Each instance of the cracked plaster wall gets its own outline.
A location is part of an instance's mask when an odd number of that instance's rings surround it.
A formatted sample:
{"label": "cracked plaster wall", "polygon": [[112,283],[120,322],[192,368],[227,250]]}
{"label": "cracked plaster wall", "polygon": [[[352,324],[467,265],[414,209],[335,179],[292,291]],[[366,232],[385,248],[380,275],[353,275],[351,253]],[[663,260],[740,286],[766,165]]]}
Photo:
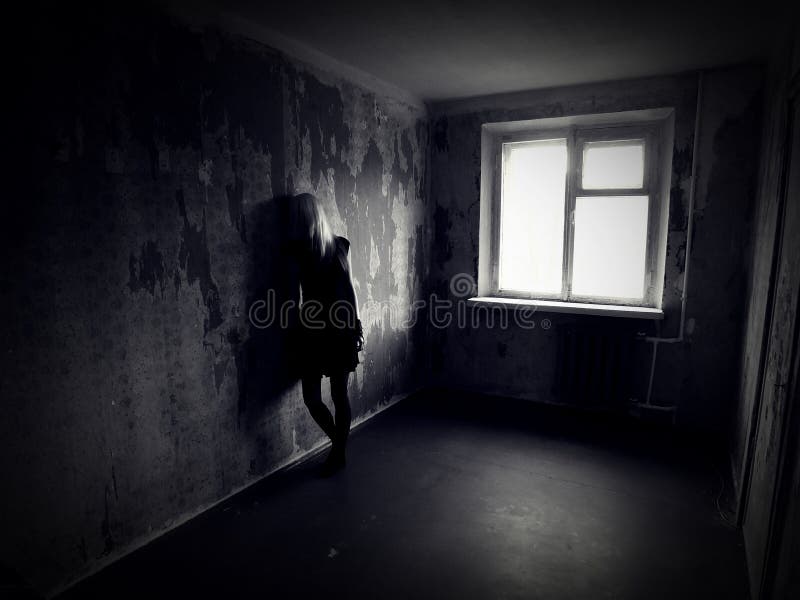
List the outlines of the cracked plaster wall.
{"label": "cracked plaster wall", "polygon": [[[277,327],[256,331],[248,323],[248,306],[274,291],[276,301],[297,300],[296,274],[282,257],[283,195],[309,190],[322,197],[336,232],[350,238],[354,281],[361,303],[390,305],[401,315],[424,293],[430,245],[427,204],[427,122],[421,109],[371,91],[251,41],[214,30],[196,31],[156,13],[80,15],[57,15],[37,32],[20,126],[28,165],[15,206],[4,222],[3,305],[13,310],[1,327],[6,351],[3,369],[0,470],[7,490],[0,513],[4,541],[1,562],[22,574],[40,591],[52,591],[105,563],[271,471],[303,455],[323,440],[303,404],[293,365],[289,334]],[[407,328],[384,312],[364,312],[366,347],[350,387],[355,420],[364,418],[421,384],[426,365],[416,358],[424,324]]]}

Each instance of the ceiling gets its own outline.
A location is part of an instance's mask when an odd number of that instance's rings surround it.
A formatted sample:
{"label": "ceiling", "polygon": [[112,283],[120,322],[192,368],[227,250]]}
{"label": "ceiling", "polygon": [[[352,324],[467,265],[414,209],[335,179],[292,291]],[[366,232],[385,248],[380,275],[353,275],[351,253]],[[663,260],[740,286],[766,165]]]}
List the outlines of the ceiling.
{"label": "ceiling", "polygon": [[712,0],[657,2],[623,0],[616,2],[509,0],[398,0],[390,4],[355,0],[285,0],[281,2],[250,0],[229,0],[219,9],[310,47],[405,90],[426,101],[434,101],[598,81],[657,75],[752,60],[764,56],[779,26],[787,20],[773,0],[759,3]]}

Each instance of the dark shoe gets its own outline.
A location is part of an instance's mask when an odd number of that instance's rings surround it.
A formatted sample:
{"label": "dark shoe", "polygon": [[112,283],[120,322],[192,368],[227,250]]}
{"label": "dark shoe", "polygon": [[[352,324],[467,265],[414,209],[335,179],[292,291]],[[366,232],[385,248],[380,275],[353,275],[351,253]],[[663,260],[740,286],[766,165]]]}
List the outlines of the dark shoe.
{"label": "dark shoe", "polygon": [[334,445],[323,464],[320,471],[321,476],[325,477],[329,477],[346,467],[346,462],[344,449]]}

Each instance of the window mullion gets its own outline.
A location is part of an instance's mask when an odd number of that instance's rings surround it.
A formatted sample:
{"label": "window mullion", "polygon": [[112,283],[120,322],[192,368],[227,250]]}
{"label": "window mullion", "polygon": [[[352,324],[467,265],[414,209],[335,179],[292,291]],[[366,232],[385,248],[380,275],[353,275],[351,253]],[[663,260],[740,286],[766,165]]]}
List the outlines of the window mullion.
{"label": "window mullion", "polygon": [[579,162],[581,158],[577,148],[576,131],[573,127],[568,135],[568,162],[565,207],[565,220],[563,274],[562,285],[562,299],[567,302],[571,296],[574,246],[574,221],[575,199],[578,183]]}

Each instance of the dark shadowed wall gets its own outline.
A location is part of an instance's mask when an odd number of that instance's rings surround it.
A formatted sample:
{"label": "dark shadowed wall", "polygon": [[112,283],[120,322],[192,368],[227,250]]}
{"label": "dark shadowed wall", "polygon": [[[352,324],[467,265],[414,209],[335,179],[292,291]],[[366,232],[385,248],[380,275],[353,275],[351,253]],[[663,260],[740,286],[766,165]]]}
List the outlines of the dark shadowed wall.
{"label": "dark shadowed wall", "polygon": [[407,328],[373,305],[391,306],[401,315],[424,293],[431,237],[426,202],[427,127],[424,109],[376,93],[250,41],[213,30],[195,31],[161,15],[74,15],[50,15],[26,48],[24,106],[17,115],[27,169],[16,174],[21,190],[4,218],[2,304],[7,308],[0,335],[4,341],[0,472],[5,492],[0,504],[1,560],[43,591],[57,589],[320,445],[322,436],[307,414],[296,381],[290,333],[278,327],[253,328],[247,311],[255,300],[297,300],[296,274],[286,261],[281,236],[285,229],[284,194],[311,190],[323,198],[336,232],[350,237],[354,281],[364,312],[366,351],[349,387],[357,421],[420,386],[425,366],[415,359],[421,328]]}
{"label": "dark shadowed wall", "polygon": [[[452,298],[451,279],[462,272],[477,279],[480,185],[481,125],[485,123],[664,107],[675,109],[675,124],[663,306],[665,317],[658,330],[653,322],[598,317],[537,313],[533,330],[517,327],[512,318],[504,329],[483,319],[479,327],[459,327],[456,322],[435,332],[432,361],[440,383],[548,402],[561,402],[556,387],[559,332],[565,328],[599,327],[614,329],[634,338],[637,334],[678,336],[686,249],[698,80],[696,73],[678,76],[596,84],[460,101],[435,105],[431,137],[431,195],[436,204],[433,284],[438,294]],[[653,388],[652,403],[678,406],[677,419],[683,424],[723,433],[730,424],[736,400],[736,374],[743,317],[743,294],[758,149],[762,70],[753,66],[707,71],[704,76],[698,149],[693,246],[691,258],[684,343],[659,345]],[[638,340],[628,370],[630,399],[645,400],[653,346]]]}
{"label": "dark shadowed wall", "polygon": [[768,305],[771,299],[769,292],[771,279],[774,275],[775,245],[778,232],[778,213],[782,191],[782,179],[786,154],[788,123],[787,98],[791,66],[791,54],[786,47],[781,47],[770,64],[760,156],[758,186],[752,223],[752,249],[745,290],[746,300],[745,324],[741,349],[742,370],[740,379],[739,402],[732,449],[734,466],[737,483],[743,475],[745,456],[749,438],[757,424],[757,416],[753,413],[760,391],[765,335]]}
{"label": "dark shadowed wall", "polygon": [[739,494],[739,514],[748,562],[752,598],[795,597],[800,593],[800,579],[797,568],[800,546],[800,422],[798,418],[798,303],[800,272],[797,261],[800,235],[798,184],[798,143],[797,95],[800,88],[800,34],[795,21],[793,35],[778,36],[769,65],[766,110],[762,135],[758,192],[755,205],[752,252],[746,291],[746,316],[741,355],[742,369],[739,388],[739,400],[732,450],[734,478]]}

